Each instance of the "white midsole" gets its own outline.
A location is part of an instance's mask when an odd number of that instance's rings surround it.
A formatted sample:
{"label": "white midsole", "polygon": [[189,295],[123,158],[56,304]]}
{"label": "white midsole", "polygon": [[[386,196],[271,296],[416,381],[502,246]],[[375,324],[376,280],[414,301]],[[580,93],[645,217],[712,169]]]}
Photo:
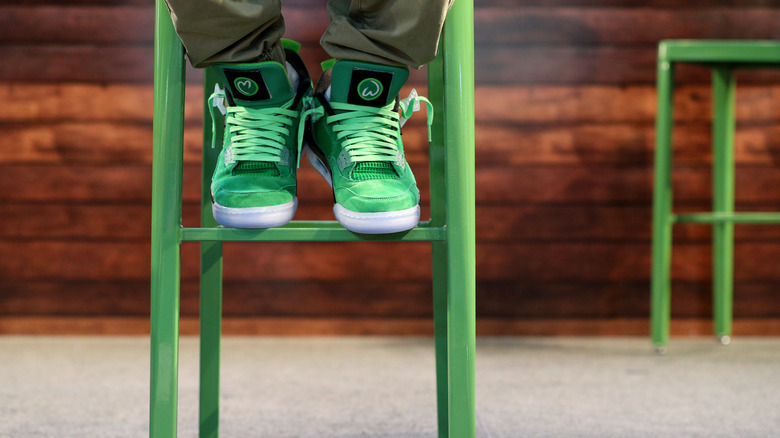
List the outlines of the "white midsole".
{"label": "white midsole", "polygon": [[233,208],[220,205],[216,203],[212,203],[212,210],[215,220],[220,224],[226,227],[235,228],[269,228],[281,226],[289,222],[294,216],[297,209],[298,200],[295,198],[287,203],[273,206],[242,208]]}
{"label": "white midsole", "polygon": [[420,213],[420,206],[418,205],[408,209],[386,212],[373,212],[369,213],[355,212],[345,208],[340,204],[335,204],[333,209],[334,215],[340,224],[349,230],[357,233],[368,234],[385,234],[406,231],[412,229],[419,223]]}
{"label": "white midsole", "polygon": [[[385,212],[373,212],[369,213],[357,212],[348,209],[337,203],[333,207],[334,215],[340,224],[351,231],[363,234],[385,234],[406,231],[415,227],[419,223],[420,211],[419,205],[404,210]],[[333,189],[332,176],[326,164],[307,146],[304,147],[308,161],[312,166],[329,184]]]}

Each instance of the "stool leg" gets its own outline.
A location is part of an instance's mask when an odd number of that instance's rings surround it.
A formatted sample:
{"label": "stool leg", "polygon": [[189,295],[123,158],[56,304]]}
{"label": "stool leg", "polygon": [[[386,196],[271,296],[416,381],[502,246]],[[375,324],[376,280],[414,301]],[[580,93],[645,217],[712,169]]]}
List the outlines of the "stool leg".
{"label": "stool leg", "polygon": [[449,399],[448,403],[449,433],[450,438],[474,438],[476,433],[475,384],[475,191],[474,166],[475,145],[474,122],[474,21],[473,1],[455,1],[446,19],[443,39],[445,119],[447,239],[447,260],[448,290],[447,311]]}
{"label": "stool leg", "polygon": [[200,397],[199,408],[200,438],[218,438],[219,421],[220,363],[222,302],[222,242],[201,242],[200,336]]}
{"label": "stool leg", "polygon": [[[713,140],[714,144],[713,159],[713,211],[717,213],[734,213],[734,181],[735,175],[734,152],[735,118],[735,81],[733,70],[726,66],[713,69]],[[713,224],[713,299],[714,333],[717,339],[726,345],[730,341],[732,318],[733,278],[734,222],[721,222]]]}
{"label": "stool leg", "polygon": [[654,346],[661,352],[666,348],[669,339],[671,279],[670,277],[671,265],[672,233],[673,218],[672,213],[672,142],[674,79],[674,64],[659,58],[657,74],[657,97],[658,103],[656,121],[655,159],[654,182],[652,247],[651,290],[651,335]]}
{"label": "stool leg", "polygon": [[166,7],[162,0],[158,0],[156,4],[154,106],[152,220],[151,267],[151,351],[150,438],[175,438],[177,431],[178,362],[179,340],[180,233],[181,224],[184,80],[184,56],[182,47],[175,33]]}
{"label": "stool leg", "polygon": [[443,242],[433,242],[432,246],[433,266],[433,297],[436,364],[437,400],[438,438],[445,438],[449,436],[449,375],[448,352],[448,320],[447,316],[448,304],[447,286],[448,282],[447,269],[447,245]]}
{"label": "stool leg", "polygon": [[[220,361],[222,305],[222,242],[201,242],[200,316],[200,395],[199,410],[200,438],[217,438],[219,425]],[[211,122],[209,118],[208,97],[214,88],[216,77],[213,69],[206,69],[204,86],[203,157],[202,166],[201,227],[213,227],[217,225],[211,212],[210,183],[220,148],[211,149],[212,139]],[[217,132],[218,139],[222,138]]]}
{"label": "stool leg", "polygon": [[[438,428],[438,437],[443,438],[449,437],[448,398],[447,326],[447,246],[445,242],[432,242],[433,308],[436,360]],[[428,64],[428,97],[439,116],[434,117],[432,128],[432,138],[429,144],[430,204],[431,212],[431,226],[440,227],[446,225],[445,186],[445,176],[444,121],[441,115],[445,113],[443,93],[443,65],[442,56],[439,56]]]}

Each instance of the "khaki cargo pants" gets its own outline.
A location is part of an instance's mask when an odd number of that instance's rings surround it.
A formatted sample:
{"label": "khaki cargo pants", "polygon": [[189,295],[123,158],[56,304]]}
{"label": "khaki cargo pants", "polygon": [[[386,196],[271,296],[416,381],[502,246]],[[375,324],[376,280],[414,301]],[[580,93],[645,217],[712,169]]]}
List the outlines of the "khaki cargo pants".
{"label": "khaki cargo pants", "polygon": [[[328,0],[330,24],[320,42],[330,57],[417,68],[434,59],[445,15],[452,0]],[[215,63],[239,62],[282,61],[285,55],[279,41],[285,29],[280,0],[166,0],[177,32],[194,67],[205,67]]]}

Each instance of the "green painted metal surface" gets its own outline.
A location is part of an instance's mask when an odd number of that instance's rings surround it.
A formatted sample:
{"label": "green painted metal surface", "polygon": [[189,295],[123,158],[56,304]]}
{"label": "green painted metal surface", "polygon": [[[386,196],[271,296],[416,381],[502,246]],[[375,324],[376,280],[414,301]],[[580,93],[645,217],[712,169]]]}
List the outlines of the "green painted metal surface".
{"label": "green painted metal surface", "polygon": [[[733,69],[727,66],[719,66],[713,70],[712,78],[713,94],[713,203],[712,212],[730,214],[734,213],[734,185],[735,173],[734,150],[736,87]],[[719,337],[731,335],[733,283],[734,223],[728,221],[713,223],[713,315],[715,323],[715,335]]]}
{"label": "green painted metal surface", "polygon": [[446,235],[446,229],[442,227],[431,227],[426,223],[421,223],[418,227],[407,232],[383,235],[379,234],[375,235],[357,234],[345,229],[335,221],[293,221],[284,226],[267,229],[239,229],[218,227],[200,228],[185,228],[181,230],[183,241],[342,241],[431,241],[444,240]]}
{"label": "green painted metal surface", "polygon": [[202,242],[201,247],[201,279],[200,312],[200,376],[199,399],[199,429],[201,438],[217,438],[219,425],[220,359],[222,304],[222,242]]}
{"label": "green painted metal surface", "polygon": [[[437,109],[430,152],[431,218],[408,232],[386,235],[359,235],[346,230],[334,221],[294,221],[283,227],[265,230],[230,229],[217,226],[211,214],[209,183],[219,149],[207,147],[211,142],[210,126],[204,127],[204,141],[201,228],[181,227],[183,133],[184,53],[171,24],[164,1],[156,0],[154,157],[152,255],[152,300],[150,438],[172,438],[176,437],[180,248],[183,241],[201,241],[201,315],[200,438],[217,438],[219,428],[219,391],[222,290],[222,241],[431,241],[433,250],[433,290],[439,432],[439,437],[472,438],[476,435],[475,398],[475,253],[473,1],[456,2],[446,20],[441,54],[429,67],[429,94]],[[207,97],[213,88],[214,75],[207,70],[205,85]]]}
{"label": "green painted metal surface", "polygon": [[[651,284],[651,338],[656,347],[665,348],[669,340],[671,280],[672,225],[678,222],[711,224],[713,228],[713,301],[714,334],[724,343],[728,343],[732,330],[734,224],[761,224],[780,223],[780,212],[734,212],[735,174],[734,145],[735,123],[735,102],[736,84],[733,72],[739,68],[772,68],[780,66],[780,41],[708,41],[670,40],[659,43],[657,87],[658,103],[656,123]],[[672,207],[672,149],[674,65],[681,62],[706,64],[712,68],[713,108],[713,206],[710,212],[674,215]]]}
{"label": "green painted metal surface", "polygon": [[474,101],[474,35],[473,2],[456,1],[449,12],[443,35],[445,140],[446,156],[445,174],[446,182],[445,193],[447,229],[447,280],[448,286],[447,319],[449,399],[449,437],[454,438],[474,438],[476,432],[475,409],[475,259],[475,188],[474,165],[475,160]]}
{"label": "green painted metal surface", "polygon": [[[201,438],[218,438],[219,425],[220,352],[221,348],[222,290],[222,241],[217,241],[201,242],[200,315],[200,376],[199,399],[199,433]],[[204,116],[203,125],[203,148],[201,196],[201,225],[205,227],[214,227],[218,225],[214,219],[211,211],[210,182],[220,148],[211,148],[212,140],[211,123]],[[211,69],[205,69],[204,96],[208,96],[213,92],[217,74]],[[204,99],[204,114],[209,114],[208,99]],[[219,132],[215,134],[221,139],[223,135]]]}
{"label": "green painted metal surface", "polygon": [[154,154],[152,190],[151,297],[151,347],[150,438],[170,438],[176,436],[177,417],[178,337],[180,272],[180,250],[179,231],[181,224],[184,76],[184,53],[175,33],[165,5],[162,0],[158,0],[156,4],[155,25],[155,53],[153,147]]}
{"label": "green painted metal surface", "polygon": [[749,65],[753,64],[764,65],[780,64],[780,42],[774,41],[728,40],[667,40],[659,43],[659,62],[714,63],[740,64]]}
{"label": "green painted metal surface", "polygon": [[[438,436],[444,438],[449,436],[449,424],[447,342],[447,249],[445,241],[432,242],[432,271],[433,311],[435,340]],[[428,65],[428,97],[440,116],[435,118],[431,129],[432,135],[429,148],[430,199],[431,217],[430,223],[434,226],[443,227],[446,223],[445,183],[444,178],[445,174],[444,119],[440,114],[445,114],[444,98],[442,85],[444,72],[444,66],[441,54],[442,49],[440,44],[439,56]]]}
{"label": "green painted metal surface", "polygon": [[671,63],[659,59],[657,70],[657,107],[655,153],[652,242],[651,297],[651,335],[654,345],[662,347],[668,344],[670,309],[670,279],[672,236],[672,180],[671,176],[672,156],[672,125],[673,121],[674,67]]}
{"label": "green painted metal surface", "polygon": [[733,213],[715,212],[710,212],[706,213],[686,214],[674,215],[674,223],[680,222],[709,224],[728,222],[746,224],[775,224],[780,223],[780,213],[766,212],[737,212]]}

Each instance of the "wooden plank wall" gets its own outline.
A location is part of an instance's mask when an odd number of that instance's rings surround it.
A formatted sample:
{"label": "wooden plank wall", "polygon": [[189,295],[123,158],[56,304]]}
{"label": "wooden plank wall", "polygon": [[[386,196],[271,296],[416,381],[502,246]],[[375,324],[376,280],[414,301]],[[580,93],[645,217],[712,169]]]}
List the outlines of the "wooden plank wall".
{"label": "wooden plank wall", "polygon": [[[642,334],[647,333],[652,149],[655,108],[655,45],[663,38],[720,38],[775,39],[780,37],[780,4],[773,0],[479,0],[476,9],[478,310],[480,333]],[[153,7],[150,0],[2,0],[0,10],[0,172],[0,333],[141,333],[148,329],[149,286]],[[431,333],[430,249],[425,244],[235,244],[226,245],[224,313],[230,333]],[[780,74],[756,70],[739,74],[737,207],[754,211],[780,208]],[[710,189],[710,100],[708,71],[684,66],[678,71],[675,190],[678,209],[707,209]],[[735,312],[738,332],[779,334],[780,226],[737,227]],[[676,333],[707,333],[710,310],[710,233],[706,227],[689,225],[675,229],[673,309]],[[185,225],[197,225],[201,105],[200,72],[189,71],[185,155]],[[321,0],[285,1],[288,37],[304,42],[303,54],[315,77],[325,55],[316,44],[328,20]],[[310,168],[300,171],[300,218],[331,219],[329,189]],[[182,308],[184,332],[193,332],[198,309],[196,244],[186,244],[183,255]],[[424,187],[427,183],[424,133],[420,121],[405,136],[410,161]],[[410,84],[424,91],[424,71],[413,74]]]}

